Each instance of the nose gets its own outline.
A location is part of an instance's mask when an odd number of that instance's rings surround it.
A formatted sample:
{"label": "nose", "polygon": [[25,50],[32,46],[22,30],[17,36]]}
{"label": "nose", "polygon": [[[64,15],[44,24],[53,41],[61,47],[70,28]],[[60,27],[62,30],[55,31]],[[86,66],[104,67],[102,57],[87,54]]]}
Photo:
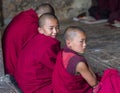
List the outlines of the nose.
{"label": "nose", "polygon": [[56,34],[57,33],[57,29],[55,27],[53,30],[53,34]]}
{"label": "nose", "polygon": [[86,47],[86,42],[84,42],[83,47]]}
{"label": "nose", "polygon": [[59,31],[58,27],[56,28],[54,28],[53,33],[53,34],[57,34]]}

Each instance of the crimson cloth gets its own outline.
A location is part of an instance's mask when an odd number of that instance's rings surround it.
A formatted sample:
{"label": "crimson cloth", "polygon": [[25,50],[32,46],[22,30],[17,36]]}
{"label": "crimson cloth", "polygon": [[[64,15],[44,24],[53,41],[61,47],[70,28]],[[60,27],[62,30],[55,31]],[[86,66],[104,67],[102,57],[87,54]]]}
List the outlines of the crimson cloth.
{"label": "crimson cloth", "polygon": [[110,68],[112,69],[109,69],[105,70],[105,71],[100,82],[97,90],[99,90],[95,92],[98,93],[120,93],[120,72],[118,70],[114,69]]}
{"label": "crimson cloth", "polygon": [[16,16],[13,19],[8,25],[5,30],[5,31],[3,35],[2,41],[3,55],[5,68],[5,72],[8,74],[9,74],[13,75],[15,70],[16,65],[16,61],[18,57],[19,53],[20,52],[22,47],[25,43],[26,42],[31,38],[33,34],[37,33],[38,29],[37,31],[38,25],[38,18],[36,12],[34,10],[30,9],[31,10],[27,10],[20,13]]}
{"label": "crimson cloth", "polygon": [[97,6],[94,6],[89,9],[90,15],[96,18],[97,20],[102,19],[108,19],[109,24],[110,23],[114,23],[114,20],[116,20],[120,21],[120,0],[113,0],[115,1],[111,0],[97,0],[97,4],[98,2]]}
{"label": "crimson cloth", "polygon": [[57,40],[48,36],[46,36],[42,34],[37,33],[23,48],[20,54],[17,62],[17,66],[15,74],[15,76],[14,76],[17,82],[19,87],[20,87],[23,92],[24,93],[51,93],[52,89],[52,85],[51,87],[52,81],[52,75],[54,67],[56,61],[56,57],[58,52],[60,49],[60,42]]}
{"label": "crimson cloth", "polygon": [[53,88],[53,93],[92,93],[92,89],[93,90],[91,86],[89,85],[88,84],[85,80],[81,75],[73,75],[69,73],[68,73],[63,64],[63,54],[62,56],[63,51],[64,50],[60,51],[57,57],[57,59],[53,74],[52,82]]}
{"label": "crimson cloth", "polygon": [[108,10],[110,13],[108,18],[108,22],[113,23],[114,23],[114,20],[116,20],[120,21],[120,0],[114,0],[114,3],[113,0],[98,0],[98,5],[101,10]]}

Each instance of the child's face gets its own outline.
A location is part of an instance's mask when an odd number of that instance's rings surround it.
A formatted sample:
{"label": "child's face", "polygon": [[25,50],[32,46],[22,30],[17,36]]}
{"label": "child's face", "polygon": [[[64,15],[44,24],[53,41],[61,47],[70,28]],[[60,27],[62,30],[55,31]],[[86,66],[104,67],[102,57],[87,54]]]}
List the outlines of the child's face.
{"label": "child's face", "polygon": [[72,50],[78,53],[84,53],[85,52],[86,44],[86,37],[85,33],[81,32],[78,32],[75,37],[71,40],[70,41],[70,45],[69,45]]}
{"label": "child's face", "polygon": [[49,36],[53,38],[56,38],[56,36],[59,31],[59,25],[57,20],[53,18],[49,19],[45,19],[44,25],[40,28],[40,33],[45,34],[43,35]]}

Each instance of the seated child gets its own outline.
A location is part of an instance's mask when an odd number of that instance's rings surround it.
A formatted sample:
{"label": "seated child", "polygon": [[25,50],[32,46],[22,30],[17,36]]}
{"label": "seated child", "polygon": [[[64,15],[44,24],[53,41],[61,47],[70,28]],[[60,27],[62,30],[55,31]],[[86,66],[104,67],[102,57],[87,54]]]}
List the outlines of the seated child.
{"label": "seated child", "polygon": [[15,74],[14,76],[17,82],[19,87],[23,92],[24,93],[51,93],[52,89],[52,75],[54,67],[56,60],[57,54],[60,49],[60,43],[56,38],[56,36],[59,31],[59,23],[57,18],[55,15],[48,13],[44,13],[46,14],[41,15],[39,19],[39,22],[38,33],[35,34],[22,49],[18,58],[17,63]]}
{"label": "seated child", "polygon": [[120,87],[120,73],[117,69],[111,68],[105,70],[104,73],[100,81],[96,79],[100,79],[101,78],[97,78],[97,77],[91,69],[87,63],[86,59],[84,58],[83,53],[85,52],[86,44],[86,37],[85,32],[80,28],[75,26],[71,26],[66,29],[64,37],[65,37],[66,45],[58,54],[57,59],[57,61],[54,69],[52,81],[53,89],[53,93],[119,93]]}
{"label": "seated child", "polygon": [[92,93],[93,91],[93,87],[95,87],[98,83],[96,76],[88,65],[86,60],[83,55],[84,51],[85,53],[86,43],[86,37],[85,32],[80,28],[75,26],[71,26],[66,29],[64,37],[65,38],[66,46],[60,51],[58,55],[56,64],[53,75],[53,92],[56,93]]}

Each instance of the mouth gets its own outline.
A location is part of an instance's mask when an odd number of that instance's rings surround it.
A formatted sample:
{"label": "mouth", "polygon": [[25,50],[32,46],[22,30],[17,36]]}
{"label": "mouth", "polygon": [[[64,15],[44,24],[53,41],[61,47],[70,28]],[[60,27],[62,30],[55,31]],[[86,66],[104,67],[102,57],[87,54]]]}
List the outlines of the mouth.
{"label": "mouth", "polygon": [[53,35],[50,37],[55,38],[56,38],[56,35]]}

